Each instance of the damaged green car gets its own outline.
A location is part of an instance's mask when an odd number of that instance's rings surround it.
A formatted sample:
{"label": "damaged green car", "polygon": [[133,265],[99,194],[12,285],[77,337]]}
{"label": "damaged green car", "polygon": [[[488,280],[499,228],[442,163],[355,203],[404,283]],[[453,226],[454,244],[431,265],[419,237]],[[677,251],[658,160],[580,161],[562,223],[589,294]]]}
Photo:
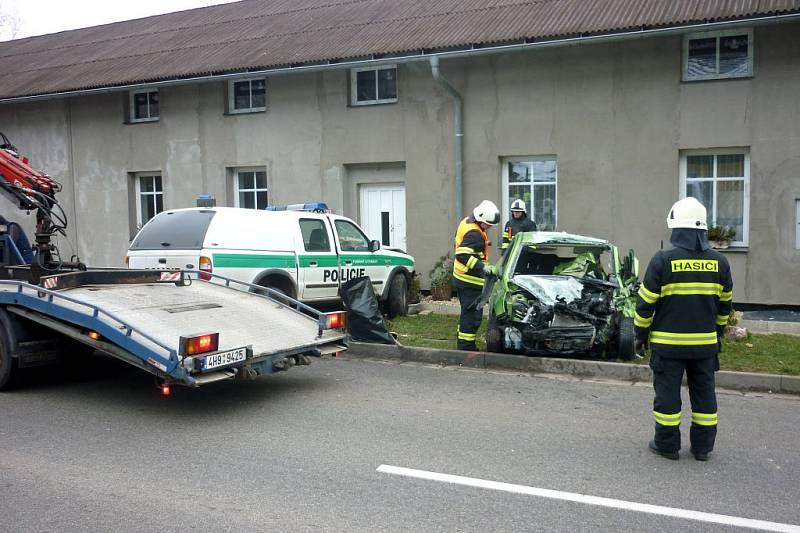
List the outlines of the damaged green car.
{"label": "damaged green car", "polygon": [[499,276],[487,281],[482,297],[490,306],[486,348],[492,352],[538,355],[586,354],[593,357],[629,360],[635,357],[634,347],[635,341],[633,320],[639,281],[639,263],[632,250],[624,258],[620,257],[617,247],[605,240],[559,232],[529,232],[516,235],[506,253],[498,263]]}

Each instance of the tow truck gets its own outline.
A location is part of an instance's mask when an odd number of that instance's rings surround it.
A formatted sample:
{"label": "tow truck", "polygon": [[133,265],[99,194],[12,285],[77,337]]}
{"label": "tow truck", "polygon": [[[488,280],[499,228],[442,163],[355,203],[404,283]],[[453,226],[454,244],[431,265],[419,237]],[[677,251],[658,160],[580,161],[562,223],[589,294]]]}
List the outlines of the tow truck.
{"label": "tow truck", "polygon": [[137,270],[88,267],[76,257],[63,261],[52,239],[56,235],[66,235],[67,220],[55,197],[62,187],[55,179],[34,168],[0,132],[0,193],[23,211],[36,211],[36,227],[32,263],[26,264],[7,228],[0,227],[0,391],[14,387],[21,369],[57,363],[84,353],[100,351],[154,375],[163,395],[169,395],[172,385],[196,387],[217,381],[271,374],[311,362],[309,358],[338,353],[346,349],[346,312],[322,313],[280,292],[217,275],[191,270]]}

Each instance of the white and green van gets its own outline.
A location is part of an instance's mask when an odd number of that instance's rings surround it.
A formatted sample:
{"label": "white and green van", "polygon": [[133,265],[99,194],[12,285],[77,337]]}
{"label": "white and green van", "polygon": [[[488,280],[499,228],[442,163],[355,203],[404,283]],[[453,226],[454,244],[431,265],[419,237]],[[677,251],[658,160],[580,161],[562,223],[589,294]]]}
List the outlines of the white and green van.
{"label": "white and green van", "polygon": [[200,207],[165,211],[155,216],[138,232],[128,251],[127,264],[130,269],[169,268],[210,272],[233,279],[278,290],[304,302],[327,302],[339,300],[339,286],[354,277],[368,276],[387,313],[391,316],[406,314],[408,307],[407,295],[414,271],[414,258],[402,251],[385,248],[376,240],[370,241],[360,227],[349,218],[327,213],[296,211],[270,211],[223,207]]}

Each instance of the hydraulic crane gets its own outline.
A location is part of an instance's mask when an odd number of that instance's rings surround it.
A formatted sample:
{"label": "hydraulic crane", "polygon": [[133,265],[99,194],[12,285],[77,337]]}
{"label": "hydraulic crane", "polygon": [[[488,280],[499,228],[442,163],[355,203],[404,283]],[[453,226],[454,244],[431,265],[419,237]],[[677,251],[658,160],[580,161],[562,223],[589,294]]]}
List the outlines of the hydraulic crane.
{"label": "hydraulic crane", "polygon": [[0,131],[0,192],[21,210],[36,211],[36,231],[33,245],[34,255],[30,266],[6,268],[0,274],[0,278],[27,279],[37,284],[41,276],[77,270],[86,270],[85,266],[75,256],[68,262],[63,261],[56,246],[51,241],[52,237],[58,234],[66,236],[67,221],[64,211],[58,203],[55,196],[62,188],[60,183],[43,172],[36,169],[30,165],[27,157],[20,156],[19,152],[4,134]]}

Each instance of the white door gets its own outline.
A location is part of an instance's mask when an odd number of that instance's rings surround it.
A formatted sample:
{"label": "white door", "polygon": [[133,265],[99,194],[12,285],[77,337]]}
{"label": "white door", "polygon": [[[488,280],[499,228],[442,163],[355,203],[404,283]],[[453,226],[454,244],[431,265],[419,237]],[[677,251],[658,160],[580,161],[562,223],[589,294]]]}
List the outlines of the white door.
{"label": "white door", "polygon": [[406,251],[406,221],[405,188],[403,184],[372,184],[361,186],[360,201],[361,210],[360,214],[361,226],[371,240],[378,240],[383,247],[396,248]]}

